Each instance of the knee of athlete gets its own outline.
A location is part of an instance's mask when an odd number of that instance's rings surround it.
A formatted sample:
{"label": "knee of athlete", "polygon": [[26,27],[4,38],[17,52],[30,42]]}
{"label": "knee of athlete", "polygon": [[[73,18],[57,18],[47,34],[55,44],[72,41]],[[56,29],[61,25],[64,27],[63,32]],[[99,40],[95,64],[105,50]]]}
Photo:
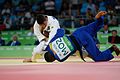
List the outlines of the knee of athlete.
{"label": "knee of athlete", "polygon": [[98,62],[109,61],[106,59],[102,59],[98,58],[94,58],[92,59],[96,62]]}
{"label": "knee of athlete", "polygon": [[100,62],[101,60],[96,59],[92,59],[96,62]]}

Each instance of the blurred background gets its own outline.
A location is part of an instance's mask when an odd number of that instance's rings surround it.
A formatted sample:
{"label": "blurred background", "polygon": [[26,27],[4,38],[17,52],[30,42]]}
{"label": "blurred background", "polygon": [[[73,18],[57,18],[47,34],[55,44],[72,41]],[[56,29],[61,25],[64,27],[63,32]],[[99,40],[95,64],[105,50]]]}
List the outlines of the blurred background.
{"label": "blurred background", "polygon": [[[68,36],[72,32],[77,28],[81,27],[90,23],[94,21],[95,19],[95,15],[100,11],[106,11],[109,13],[105,17],[103,29],[102,29],[97,33],[95,38],[96,44],[99,44],[101,50],[103,50],[110,46],[112,44],[117,44],[119,47],[120,41],[120,0],[0,0],[0,57],[2,57],[2,58],[7,56],[10,57],[16,57],[14,56],[20,57],[24,55],[24,57],[29,56],[27,57],[31,56],[31,54],[33,47],[39,43],[34,35],[33,29],[34,21],[35,23],[35,18],[37,14],[43,14],[50,15],[56,17],[59,21],[61,27],[66,29],[66,36],[68,33]],[[17,41],[17,42],[15,45],[14,42]]]}

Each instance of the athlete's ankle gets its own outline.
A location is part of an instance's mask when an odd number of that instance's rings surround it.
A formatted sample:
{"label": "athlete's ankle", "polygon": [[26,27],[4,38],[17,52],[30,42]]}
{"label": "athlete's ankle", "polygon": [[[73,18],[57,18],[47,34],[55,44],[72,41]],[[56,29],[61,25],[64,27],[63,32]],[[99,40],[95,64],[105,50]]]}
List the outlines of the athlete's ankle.
{"label": "athlete's ankle", "polygon": [[114,50],[117,56],[120,54],[120,50],[119,49],[116,45],[113,45],[109,48],[112,53]]}

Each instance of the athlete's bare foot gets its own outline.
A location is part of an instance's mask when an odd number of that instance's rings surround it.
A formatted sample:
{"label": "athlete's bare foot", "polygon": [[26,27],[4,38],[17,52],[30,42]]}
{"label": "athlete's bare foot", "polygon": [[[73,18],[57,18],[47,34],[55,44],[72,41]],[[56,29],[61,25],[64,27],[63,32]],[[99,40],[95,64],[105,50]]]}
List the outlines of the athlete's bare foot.
{"label": "athlete's bare foot", "polygon": [[108,13],[105,11],[102,11],[98,12],[98,14],[94,17],[97,19],[101,17],[102,16],[106,15]]}
{"label": "athlete's bare foot", "polygon": [[119,48],[115,45],[112,46],[117,56],[120,54],[120,52]]}

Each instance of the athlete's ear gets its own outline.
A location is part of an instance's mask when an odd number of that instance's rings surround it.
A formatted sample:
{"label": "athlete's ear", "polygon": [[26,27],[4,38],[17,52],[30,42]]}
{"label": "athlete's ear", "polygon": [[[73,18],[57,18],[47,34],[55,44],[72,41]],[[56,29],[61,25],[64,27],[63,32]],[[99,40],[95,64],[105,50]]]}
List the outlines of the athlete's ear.
{"label": "athlete's ear", "polygon": [[51,62],[55,61],[55,59],[53,55],[52,55],[48,52],[47,51],[44,55],[44,57],[46,61],[47,62]]}

